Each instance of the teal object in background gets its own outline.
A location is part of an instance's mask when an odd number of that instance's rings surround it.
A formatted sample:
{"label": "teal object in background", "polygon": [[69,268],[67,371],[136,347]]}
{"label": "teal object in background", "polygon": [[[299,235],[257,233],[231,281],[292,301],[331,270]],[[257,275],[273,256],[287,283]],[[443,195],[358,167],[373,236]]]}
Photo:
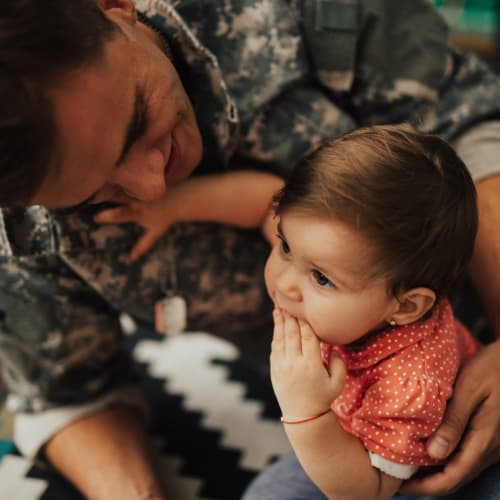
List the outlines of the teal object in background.
{"label": "teal object in background", "polygon": [[13,442],[9,440],[0,439],[0,461],[3,456],[13,452],[15,451],[15,446]]}
{"label": "teal object in background", "polygon": [[500,31],[500,0],[435,0],[434,3],[437,9],[442,13],[454,32],[458,33],[473,34],[478,34],[495,37],[499,35]]}

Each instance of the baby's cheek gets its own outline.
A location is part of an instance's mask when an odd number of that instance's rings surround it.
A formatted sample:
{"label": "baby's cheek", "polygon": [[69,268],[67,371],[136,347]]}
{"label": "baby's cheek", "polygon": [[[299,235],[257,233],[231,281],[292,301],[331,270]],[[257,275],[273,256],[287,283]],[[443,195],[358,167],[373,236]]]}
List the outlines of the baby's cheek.
{"label": "baby's cheek", "polygon": [[273,262],[273,257],[274,249],[270,254],[266,262],[264,270],[264,278],[267,290],[268,293],[272,300],[274,300],[274,284],[273,273],[274,269]]}

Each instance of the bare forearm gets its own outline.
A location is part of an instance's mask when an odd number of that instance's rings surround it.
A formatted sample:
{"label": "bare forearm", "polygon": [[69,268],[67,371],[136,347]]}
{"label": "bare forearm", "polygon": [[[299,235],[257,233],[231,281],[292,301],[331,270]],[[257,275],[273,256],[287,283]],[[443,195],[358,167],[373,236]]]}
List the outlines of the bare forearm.
{"label": "bare forearm", "polygon": [[304,469],[311,479],[323,492],[329,499],[340,500],[385,500],[391,497],[398,489],[401,482],[384,474],[371,466],[368,453],[359,440],[355,437],[345,432],[337,421],[332,412],[316,420],[301,424],[284,426],[293,448]]}
{"label": "bare forearm", "polygon": [[176,194],[179,198],[179,208],[178,220],[193,221],[209,221],[241,227],[258,228],[265,220],[270,208],[273,195],[280,190],[284,182],[278,177],[267,173],[251,171],[236,171],[225,174],[190,178],[176,188]]}
{"label": "bare forearm", "polygon": [[477,185],[479,216],[479,229],[476,241],[475,250],[470,269],[474,285],[480,297],[486,313],[496,337],[500,339],[500,206],[500,175],[480,181]]}
{"label": "bare forearm", "polygon": [[44,451],[47,458],[57,470],[71,482],[87,497],[93,500],[119,498],[124,500],[153,499],[163,499],[167,498],[154,467],[148,436],[142,418],[136,409],[123,406],[115,406],[76,421],[64,428],[49,441],[45,447]]}

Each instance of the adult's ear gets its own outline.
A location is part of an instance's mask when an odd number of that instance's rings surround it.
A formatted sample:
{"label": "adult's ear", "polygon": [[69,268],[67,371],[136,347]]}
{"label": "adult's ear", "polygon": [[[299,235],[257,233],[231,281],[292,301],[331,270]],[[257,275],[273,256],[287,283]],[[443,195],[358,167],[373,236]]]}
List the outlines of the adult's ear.
{"label": "adult's ear", "polygon": [[423,287],[419,287],[408,290],[398,297],[399,304],[396,310],[387,321],[391,324],[402,325],[409,324],[420,319],[432,308],[436,301],[436,295],[434,291],[428,288]]}
{"label": "adult's ear", "polygon": [[109,14],[117,15],[127,22],[133,25],[136,21],[137,17],[136,9],[132,0],[96,0],[97,3],[101,8],[103,10]]}

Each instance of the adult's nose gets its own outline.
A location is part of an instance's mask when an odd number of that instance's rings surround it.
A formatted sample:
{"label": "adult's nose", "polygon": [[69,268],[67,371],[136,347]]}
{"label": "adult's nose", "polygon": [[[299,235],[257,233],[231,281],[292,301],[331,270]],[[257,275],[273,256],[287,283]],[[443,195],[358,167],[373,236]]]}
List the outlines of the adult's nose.
{"label": "adult's nose", "polygon": [[141,155],[137,154],[130,158],[116,170],[111,180],[113,184],[117,185],[130,197],[143,201],[153,201],[163,196],[166,191],[164,172],[166,162],[163,153],[157,148],[153,148]]}

